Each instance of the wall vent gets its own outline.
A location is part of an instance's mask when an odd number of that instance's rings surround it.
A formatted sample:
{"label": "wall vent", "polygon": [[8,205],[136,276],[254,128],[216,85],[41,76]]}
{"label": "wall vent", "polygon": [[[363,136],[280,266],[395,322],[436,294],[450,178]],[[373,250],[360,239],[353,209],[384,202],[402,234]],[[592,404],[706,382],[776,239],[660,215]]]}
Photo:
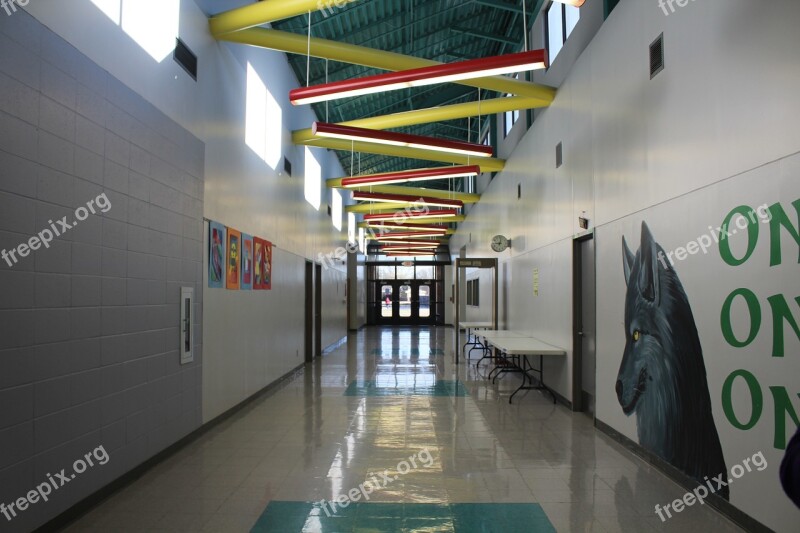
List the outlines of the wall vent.
{"label": "wall vent", "polygon": [[650,64],[650,78],[652,79],[665,68],[664,53],[664,49],[663,32],[650,46],[649,50]]}
{"label": "wall vent", "polygon": [[289,158],[284,157],[284,161],[283,168],[286,173],[290,178],[292,175],[292,163],[287,159]]}
{"label": "wall vent", "polygon": [[556,145],[556,168],[560,168],[562,166],[563,162],[563,144],[564,143],[560,142]]}
{"label": "wall vent", "polygon": [[197,80],[198,66],[198,58],[180,38],[176,38],[176,46],[173,55],[174,60],[196,81]]}

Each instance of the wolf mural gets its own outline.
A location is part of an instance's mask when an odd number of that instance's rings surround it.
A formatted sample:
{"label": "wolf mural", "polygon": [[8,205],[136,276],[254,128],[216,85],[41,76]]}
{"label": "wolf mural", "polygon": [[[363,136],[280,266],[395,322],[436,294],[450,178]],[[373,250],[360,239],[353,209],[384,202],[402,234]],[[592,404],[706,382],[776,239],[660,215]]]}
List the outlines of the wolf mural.
{"label": "wolf mural", "polygon": [[[640,248],[634,256],[623,237],[623,267],[627,290],[625,305],[625,325],[626,343],[616,385],[617,398],[626,416],[636,413],[639,444],[702,484],[721,473],[727,481],[727,471],[712,411],[701,345],[688,299],[676,272],[667,262],[659,260],[664,253],[643,221]],[[723,487],[716,493],[729,499],[728,487]]]}

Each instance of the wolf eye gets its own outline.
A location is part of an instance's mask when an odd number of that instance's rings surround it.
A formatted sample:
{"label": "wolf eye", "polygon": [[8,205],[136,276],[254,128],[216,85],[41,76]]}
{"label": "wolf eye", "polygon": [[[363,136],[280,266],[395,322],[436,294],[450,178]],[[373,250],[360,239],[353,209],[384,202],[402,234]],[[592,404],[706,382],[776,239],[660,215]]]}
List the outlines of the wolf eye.
{"label": "wolf eye", "polygon": [[640,332],[639,330],[635,330],[632,335],[632,338],[635,342],[639,340],[640,338]]}

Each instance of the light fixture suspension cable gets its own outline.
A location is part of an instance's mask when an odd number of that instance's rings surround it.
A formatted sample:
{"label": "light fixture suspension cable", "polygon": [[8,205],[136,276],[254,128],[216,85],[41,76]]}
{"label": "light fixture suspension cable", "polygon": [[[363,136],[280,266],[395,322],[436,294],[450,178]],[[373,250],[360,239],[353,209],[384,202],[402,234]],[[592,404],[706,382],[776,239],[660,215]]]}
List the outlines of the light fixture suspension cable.
{"label": "light fixture suspension cable", "polygon": [[[328,82],[328,73],[329,61],[326,57],[325,64],[325,79],[326,85]],[[329,101],[326,100],[326,122],[329,122]]]}
{"label": "light fixture suspension cable", "polygon": [[308,13],[308,27],[307,50],[307,69],[306,73],[307,83],[307,87],[310,86],[310,59],[311,37],[311,10]]}
{"label": "light fixture suspension cable", "polygon": [[522,0],[523,16],[523,20],[524,42],[524,50],[522,51],[528,52],[528,40],[527,23],[526,0]]}

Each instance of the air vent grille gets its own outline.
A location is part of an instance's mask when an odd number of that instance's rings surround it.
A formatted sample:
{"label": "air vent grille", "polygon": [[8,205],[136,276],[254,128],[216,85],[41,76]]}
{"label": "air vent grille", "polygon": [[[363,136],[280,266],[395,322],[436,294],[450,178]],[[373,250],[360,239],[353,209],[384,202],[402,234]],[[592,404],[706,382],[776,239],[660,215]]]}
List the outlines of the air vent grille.
{"label": "air vent grille", "polygon": [[562,166],[563,162],[563,144],[564,143],[560,142],[556,145],[556,168],[560,168]]}
{"label": "air vent grille", "polygon": [[177,38],[176,41],[176,45],[173,56],[175,61],[196,81],[197,80],[198,66],[198,58],[181,39]]}
{"label": "air vent grille", "polygon": [[665,68],[664,53],[664,49],[663,32],[650,46],[650,78],[652,79]]}

